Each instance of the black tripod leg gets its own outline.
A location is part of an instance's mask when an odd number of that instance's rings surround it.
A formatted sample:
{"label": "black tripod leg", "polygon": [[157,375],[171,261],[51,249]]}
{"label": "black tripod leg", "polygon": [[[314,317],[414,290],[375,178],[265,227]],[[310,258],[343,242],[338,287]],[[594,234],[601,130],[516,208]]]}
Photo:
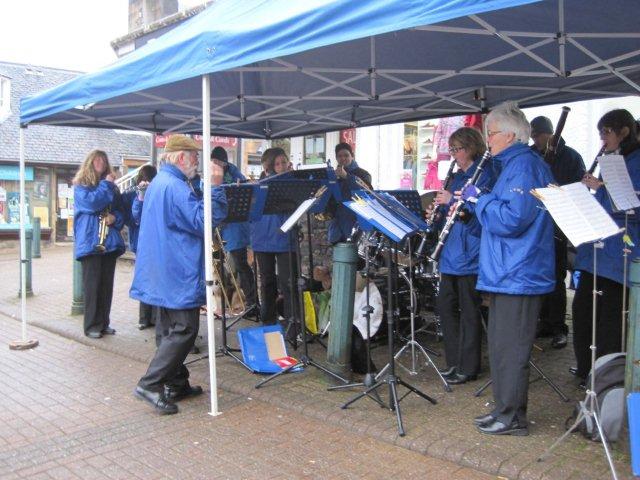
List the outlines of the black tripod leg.
{"label": "black tripod leg", "polygon": [[532,360],[529,360],[529,365],[546,381],[549,385],[560,397],[564,402],[568,402],[569,399],[559,388]]}
{"label": "black tripod leg", "polygon": [[338,380],[345,384],[348,383],[348,380],[333,372],[325,367],[314,361],[308,358],[307,359],[305,363],[314,367],[320,370]]}
{"label": "black tripod leg", "polygon": [[274,374],[261,381],[257,384],[255,386],[256,390],[262,386],[268,382],[282,375],[287,373],[293,369],[299,366],[303,365],[303,363],[302,362],[298,362],[294,364],[287,367],[281,371]]}
{"label": "black tripod leg", "polygon": [[396,380],[393,378],[389,378],[390,402],[390,409],[395,411],[396,415],[399,436],[404,436],[405,433],[402,420],[402,416],[399,403],[397,391]]}
{"label": "black tripod leg", "polygon": [[423,398],[433,404],[437,404],[437,401],[433,398],[424,393],[418,389],[399,378],[397,378],[396,381],[399,385],[402,385],[412,392]]}
{"label": "black tripod leg", "polygon": [[349,406],[365,396],[369,396],[371,398],[370,394],[386,383],[386,381],[380,381],[357,395],[350,400],[345,403],[341,406],[341,409],[345,409],[349,407]]}
{"label": "black tripod leg", "polygon": [[492,380],[490,378],[486,383],[479,388],[474,394],[474,396],[478,397],[492,384]]}

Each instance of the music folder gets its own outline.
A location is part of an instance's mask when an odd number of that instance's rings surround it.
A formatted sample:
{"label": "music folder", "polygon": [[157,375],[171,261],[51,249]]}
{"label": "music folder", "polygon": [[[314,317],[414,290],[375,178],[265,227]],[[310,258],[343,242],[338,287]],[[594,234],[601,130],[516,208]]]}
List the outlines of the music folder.
{"label": "music folder", "polygon": [[552,186],[532,190],[531,193],[541,201],[549,212],[558,226],[572,243],[576,247],[582,244],[601,240],[617,234],[623,231],[597,201],[581,181],[563,186]]}

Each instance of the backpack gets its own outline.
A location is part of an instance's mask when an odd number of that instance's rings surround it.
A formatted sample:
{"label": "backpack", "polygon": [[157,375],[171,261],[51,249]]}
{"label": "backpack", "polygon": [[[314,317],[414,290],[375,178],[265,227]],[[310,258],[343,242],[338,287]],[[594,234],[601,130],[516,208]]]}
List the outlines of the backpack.
{"label": "backpack", "polygon": [[[595,363],[595,381],[594,388],[599,408],[599,419],[604,433],[608,441],[617,441],[619,436],[624,418],[624,382],[626,358],[626,353],[612,353],[598,358]],[[584,417],[575,429],[591,441],[600,441],[600,435],[592,417]],[[587,408],[588,396],[582,401],[578,402],[571,417],[567,420],[567,424],[576,420],[582,408]],[[592,372],[586,378],[586,386],[590,389]]]}

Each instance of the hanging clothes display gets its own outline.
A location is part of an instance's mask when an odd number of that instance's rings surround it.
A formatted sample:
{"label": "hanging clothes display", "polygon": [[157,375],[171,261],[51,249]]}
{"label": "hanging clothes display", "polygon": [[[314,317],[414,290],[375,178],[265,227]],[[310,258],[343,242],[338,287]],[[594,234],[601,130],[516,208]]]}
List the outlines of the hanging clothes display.
{"label": "hanging clothes display", "polygon": [[464,126],[465,116],[457,116],[440,119],[434,133],[435,155],[435,159],[427,164],[423,188],[426,190],[439,190],[443,187],[441,181],[438,177],[438,162],[450,159],[449,149],[449,145],[448,141],[451,134],[459,128]]}

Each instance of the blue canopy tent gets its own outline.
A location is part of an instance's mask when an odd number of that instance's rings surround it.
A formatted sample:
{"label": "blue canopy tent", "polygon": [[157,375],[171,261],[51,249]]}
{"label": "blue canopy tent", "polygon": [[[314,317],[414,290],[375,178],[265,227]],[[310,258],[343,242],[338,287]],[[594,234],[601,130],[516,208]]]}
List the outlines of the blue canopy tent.
{"label": "blue canopy tent", "polygon": [[[299,3],[288,0],[217,0],[210,7],[173,30],[98,72],[88,74],[21,101],[21,126],[35,124],[132,129],[153,132],[201,133],[256,138],[278,138],[356,127],[484,111],[505,100],[517,100],[522,107],[640,93],[640,34],[636,18],[637,0],[617,0],[614,13],[606,2],[589,0],[308,0]],[[215,363],[211,361],[212,415],[217,413]],[[207,287],[209,333],[213,331],[212,289]],[[210,248],[206,248],[206,280],[212,280]],[[210,186],[208,162],[204,162],[205,191]],[[210,219],[210,198],[205,195],[205,218]],[[205,228],[205,245],[211,245],[211,228]],[[210,155],[210,142],[204,142],[204,159]],[[215,351],[213,335],[209,335],[209,351]]]}

